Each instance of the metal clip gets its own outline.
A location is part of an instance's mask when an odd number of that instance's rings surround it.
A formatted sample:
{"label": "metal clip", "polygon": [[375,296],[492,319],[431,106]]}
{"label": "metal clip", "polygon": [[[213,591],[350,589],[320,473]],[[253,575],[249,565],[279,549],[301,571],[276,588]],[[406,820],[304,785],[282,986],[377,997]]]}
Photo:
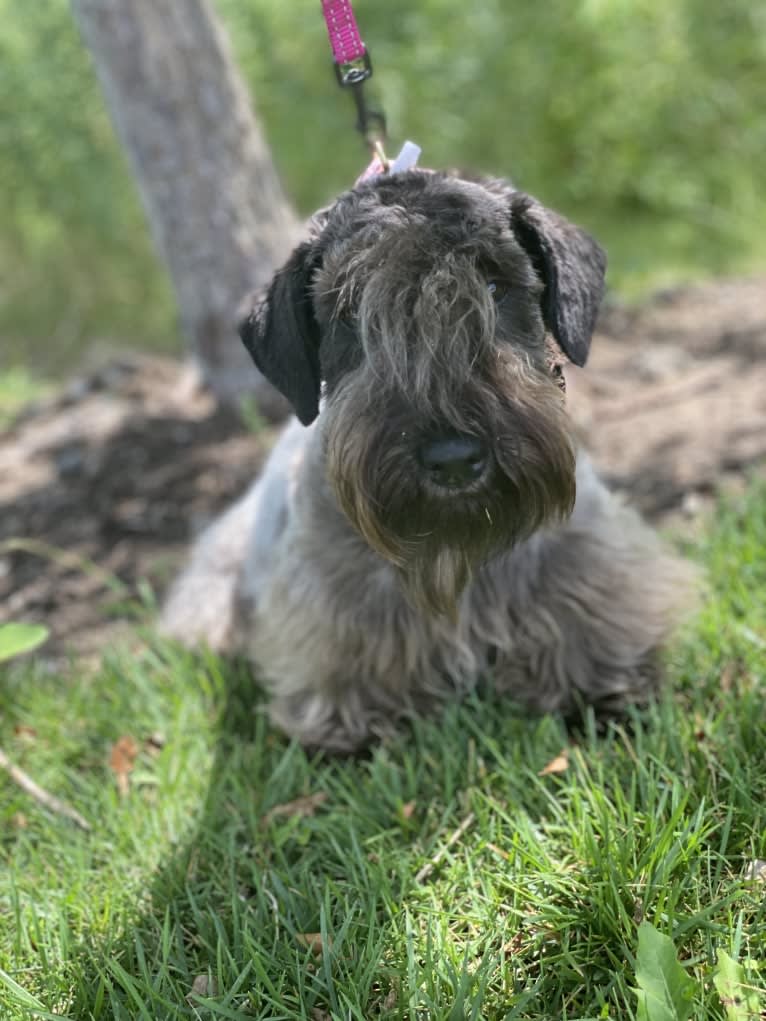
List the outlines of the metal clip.
{"label": "metal clip", "polygon": [[362,56],[343,63],[334,63],[335,74],[340,86],[344,87],[358,85],[370,78],[373,72],[369,53],[366,48]]}

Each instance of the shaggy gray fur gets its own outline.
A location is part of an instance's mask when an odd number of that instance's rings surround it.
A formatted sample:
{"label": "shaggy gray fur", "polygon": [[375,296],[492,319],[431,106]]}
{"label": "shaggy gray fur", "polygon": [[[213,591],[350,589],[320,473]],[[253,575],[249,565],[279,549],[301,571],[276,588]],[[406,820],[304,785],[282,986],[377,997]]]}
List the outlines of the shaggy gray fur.
{"label": "shaggy gray fur", "polygon": [[415,171],[362,184],[315,217],[308,237],[276,276],[266,299],[243,326],[243,339],[261,370],[291,402],[299,418],[285,428],[256,484],[201,537],[163,612],[163,630],[185,641],[248,655],[271,692],[271,717],[288,733],[308,745],[348,752],[391,730],[399,720],[467,690],[482,676],[532,710],[576,713],[587,703],[609,712],[647,696],[657,682],[659,653],[689,602],[695,572],[663,549],[652,531],[603,487],[573,435],[549,356],[551,338],[575,364],[584,364],[603,287],[604,255],[592,238],[505,182]]}

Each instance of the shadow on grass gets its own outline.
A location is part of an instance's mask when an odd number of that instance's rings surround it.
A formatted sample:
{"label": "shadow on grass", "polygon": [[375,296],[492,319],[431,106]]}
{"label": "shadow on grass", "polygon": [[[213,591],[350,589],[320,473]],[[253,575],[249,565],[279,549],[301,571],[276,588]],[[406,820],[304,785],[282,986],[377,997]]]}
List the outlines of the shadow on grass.
{"label": "shadow on grass", "polygon": [[[206,780],[207,795],[192,830],[171,852],[138,898],[143,910],[126,910],[122,935],[100,934],[70,956],[70,979],[76,991],[69,1015],[76,1018],[328,1018],[459,1017],[454,1011],[490,994],[508,999],[514,991],[514,966],[497,971],[516,928],[510,918],[497,916],[498,903],[482,903],[481,882],[469,876],[477,844],[492,840],[490,792],[500,783],[502,802],[523,801],[525,820],[547,804],[549,793],[535,775],[561,748],[567,735],[555,720],[513,722],[514,743],[509,742],[508,704],[474,696],[461,706],[451,706],[436,720],[420,722],[388,745],[350,759],[312,757],[270,729],[247,666],[196,658],[163,646],[157,651],[179,670],[207,677],[215,755]],[[448,873],[457,884],[449,905],[434,891]],[[516,778],[490,776],[500,760],[504,773],[516,762]],[[420,868],[431,863],[427,879],[417,879]],[[502,850],[496,850],[494,866],[504,866]]]}

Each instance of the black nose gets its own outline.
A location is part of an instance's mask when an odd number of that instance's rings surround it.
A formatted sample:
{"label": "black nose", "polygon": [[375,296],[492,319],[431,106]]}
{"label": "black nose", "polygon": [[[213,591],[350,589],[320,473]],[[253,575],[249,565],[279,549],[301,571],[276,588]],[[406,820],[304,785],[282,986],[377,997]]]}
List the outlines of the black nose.
{"label": "black nose", "polygon": [[426,442],[420,448],[419,453],[420,463],[428,473],[432,481],[443,487],[456,489],[461,488],[478,479],[484,472],[487,461],[487,452],[482,442],[474,437],[462,436],[436,438]]}

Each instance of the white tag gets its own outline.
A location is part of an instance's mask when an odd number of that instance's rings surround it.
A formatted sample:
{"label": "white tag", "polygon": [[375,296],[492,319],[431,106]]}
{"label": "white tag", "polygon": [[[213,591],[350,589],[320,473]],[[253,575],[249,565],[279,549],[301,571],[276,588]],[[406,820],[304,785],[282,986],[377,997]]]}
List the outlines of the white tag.
{"label": "white tag", "polygon": [[389,165],[389,173],[394,174],[412,169],[416,166],[422,150],[419,146],[410,141],[406,141],[396,159]]}

